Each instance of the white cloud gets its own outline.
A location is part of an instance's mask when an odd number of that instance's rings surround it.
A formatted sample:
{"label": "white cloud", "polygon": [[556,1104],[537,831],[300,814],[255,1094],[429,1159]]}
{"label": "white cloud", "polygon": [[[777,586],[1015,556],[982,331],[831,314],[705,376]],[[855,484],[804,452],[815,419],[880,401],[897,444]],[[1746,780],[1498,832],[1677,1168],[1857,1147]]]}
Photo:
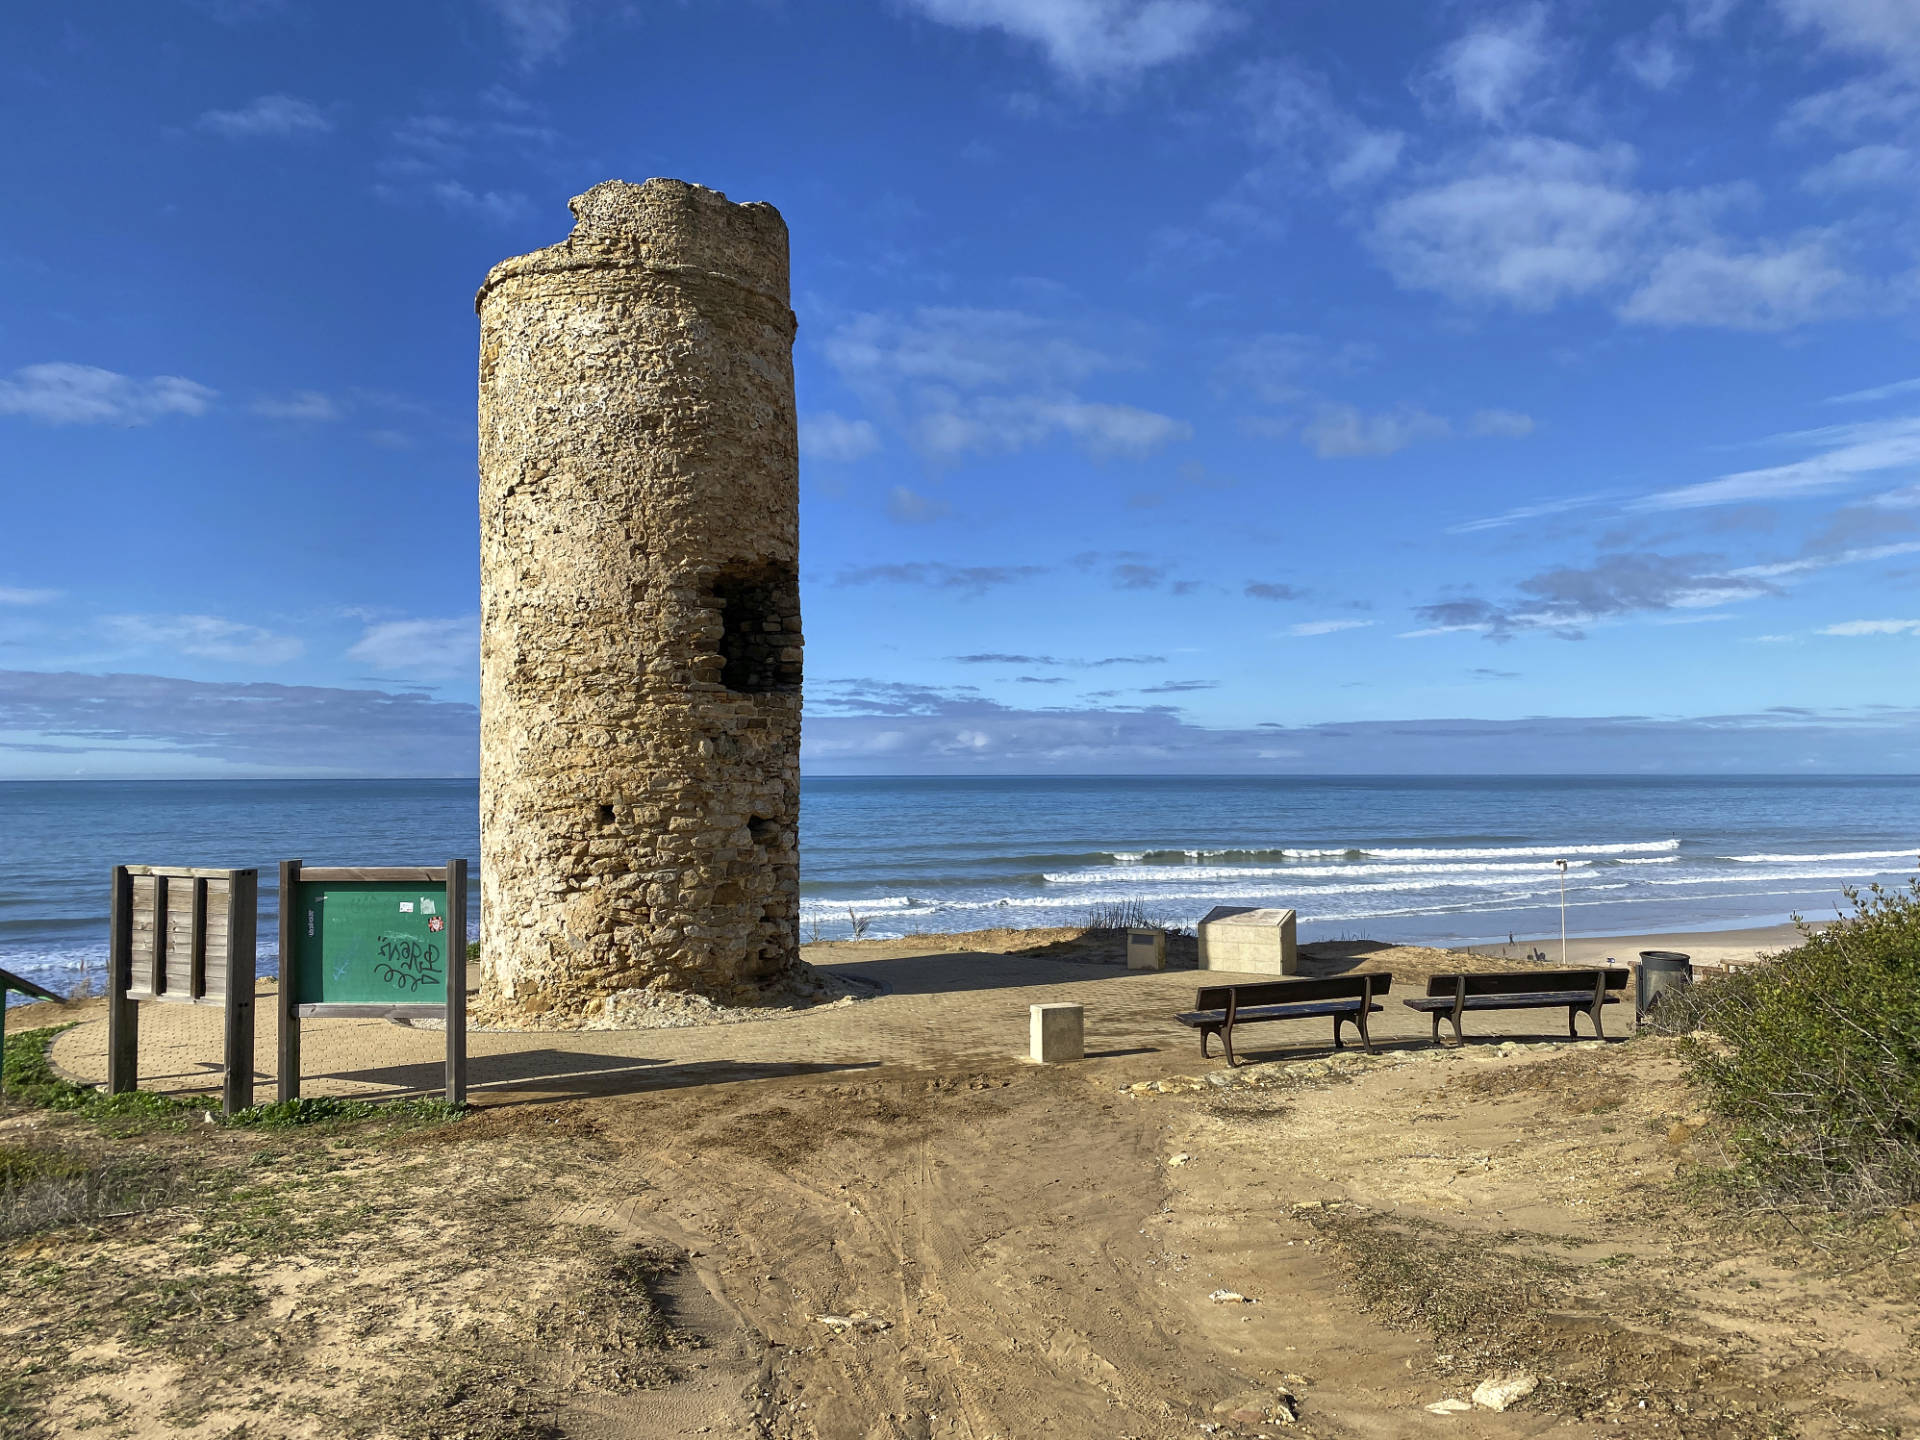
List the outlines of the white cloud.
{"label": "white cloud", "polygon": [[1732,473],[1715,479],[1657,493],[1631,507],[1638,509],[1679,509],[1788,498],[1818,492],[1849,484],[1864,476],[1920,465],[1920,415],[1887,420],[1827,427],[1778,438],[1790,443],[1823,447],[1818,454],[1788,464]]}
{"label": "white cloud", "polygon": [[1445,438],[1452,432],[1447,420],[1412,407],[1369,415],[1350,405],[1324,405],[1303,430],[1302,438],[1320,458],[1380,457],[1393,454],[1421,440]]}
{"label": "white cloud", "polygon": [[1312,637],[1372,626],[1375,621],[1362,619],[1327,619],[1297,623],[1288,627],[1286,634],[1293,637]]}
{"label": "white cloud", "polygon": [[1808,233],[1788,242],[1735,243],[1712,233],[1713,214],[1742,196],[1739,187],[1658,193],[1639,190],[1631,180],[1636,158],[1627,146],[1592,148],[1538,135],[1490,143],[1438,172],[1443,177],[1400,195],[1378,208],[1369,240],[1376,254],[1403,288],[1433,290],[1456,300],[1503,302],[1521,310],[1544,311],[1566,300],[1626,289],[1618,314],[1631,323],[1770,331],[1800,325],[1843,311],[1855,302],[1856,282],[1830,252],[1828,236]]}
{"label": "white cloud", "polygon": [[1292,63],[1272,63],[1252,70],[1241,97],[1252,118],[1254,140],[1276,153],[1290,158],[1306,152],[1322,170],[1327,183],[1337,190],[1355,189],[1385,177],[1398,166],[1407,139],[1401,131],[1369,127],[1336,101],[1325,77]]}
{"label": "white cloud", "polygon": [[1920,390],[1920,377],[1839,395],[1828,397],[1824,403],[1835,404],[1873,402]]}
{"label": "white cloud", "polygon": [[1625,183],[1633,167],[1633,153],[1622,145],[1599,150],[1541,137],[1524,137],[1488,145],[1471,157],[1460,175],[1403,194],[1380,208],[1369,240],[1379,257],[1402,287],[1434,290],[1456,299],[1498,299],[1525,310],[1546,310],[1567,297],[1585,295],[1617,281],[1632,265],[1638,243],[1653,218],[1650,202]]}
{"label": "white cloud", "polygon": [[1817,633],[1828,636],[1851,637],[1875,635],[1920,634],[1920,619],[1884,619],[1880,620],[1859,620],[1839,623],[1822,628]]}
{"label": "white cloud", "polygon": [[1800,182],[1803,188],[1816,193],[1830,194],[1852,190],[1911,185],[1916,171],[1916,154],[1904,145],[1868,144],[1844,152],[1803,175]]}
{"label": "white cloud", "polygon": [[1794,560],[1744,566],[1727,573],[1736,580],[1747,578],[1764,581],[1787,578],[1845,565],[1870,563],[1920,552],[1920,542],[1898,542],[1879,546],[1859,547],[1823,555],[1809,556]]}
{"label": "white cloud", "polygon": [[1553,500],[1514,508],[1497,515],[1459,523],[1448,527],[1446,533],[1453,534],[1476,533],[1534,519],[1549,517],[1598,504],[1609,497],[1601,495],[1582,495]]}
{"label": "white cloud", "polygon": [[1620,315],[1628,321],[1666,326],[1710,326],[1746,330],[1777,330],[1808,323],[1836,310],[1851,286],[1850,276],[1830,259],[1824,241],[1816,238],[1798,244],[1736,252],[1717,242],[1672,250],[1661,256],[1644,282],[1621,306]]}
{"label": "white cloud", "polygon": [[1920,60],[1920,9],[1908,0],[1774,0],[1775,8],[1792,28],[1816,32],[1829,47],[1845,52],[1879,57],[1898,64]]}
{"label": "white cloud", "polygon": [[62,592],[55,590],[0,586],[0,605],[32,606],[49,603],[59,598]]}
{"label": "white cloud", "polygon": [[1454,106],[1468,116],[1488,125],[1503,125],[1520,104],[1530,87],[1554,68],[1558,53],[1547,34],[1547,8],[1542,4],[1530,4],[1497,19],[1487,19],[1442,51],[1427,80],[1428,88],[1443,90]]}
{"label": "white cloud", "polygon": [[1664,92],[1671,89],[1690,74],[1691,65],[1681,48],[1674,19],[1670,14],[1661,17],[1648,30],[1623,40],[1615,49],[1620,66],[1648,89]]}
{"label": "white cloud", "polygon": [[949,513],[950,507],[944,500],[920,494],[905,486],[896,485],[889,491],[886,507],[889,517],[899,523],[912,524],[930,523]]}
{"label": "white cloud", "polygon": [[1888,72],[1855,78],[1800,99],[1788,107],[1778,127],[1785,136],[1798,137],[1817,132],[1845,139],[1904,126],[1920,114],[1920,90],[1896,73]]}
{"label": "white cloud", "polygon": [[500,20],[521,64],[530,67],[557,56],[571,37],[574,27],[573,0],[484,0]]}
{"label": "white cloud", "polygon": [[910,8],[940,23],[964,30],[994,30],[1039,47],[1051,65],[1066,78],[1077,83],[1128,78],[1146,70],[1196,54],[1237,23],[1234,11],[1218,0],[902,0]]}
{"label": "white cloud", "polygon": [[230,139],[280,138],[326,133],[334,128],[331,120],[317,107],[310,102],[283,94],[263,95],[236,110],[209,110],[196,121],[198,129]]}
{"label": "white cloud", "polygon": [[431,678],[463,674],[477,665],[479,645],[479,623],[477,615],[453,619],[419,619],[382,622],[368,625],[360,640],[348,649],[348,656],[386,674]]}
{"label": "white cloud", "polygon": [[252,412],[265,418],[298,421],[330,421],[340,418],[343,412],[333,399],[321,392],[310,390],[300,390],[283,397],[261,397],[250,406]]}
{"label": "white cloud", "polygon": [[867,420],[851,420],[832,412],[822,412],[799,419],[799,450],[803,458],[835,462],[853,462],[872,454],[881,449],[881,442],[873,425]]}
{"label": "white cloud", "polygon": [[828,359],[875,412],[892,416],[924,455],[951,462],[971,453],[1012,453],[1063,435],[1097,458],[1144,455],[1192,434],[1186,422],[1133,406],[1089,401],[1079,394],[1079,386],[1097,372],[1121,368],[1124,362],[1065,334],[1052,322],[1014,311],[930,307],[907,316],[859,315],[829,336],[824,347]]}
{"label": "white cloud", "polygon": [[528,213],[531,207],[528,197],[518,192],[488,190],[477,192],[460,182],[452,180],[440,180],[428,187],[431,196],[452,214],[476,216],[495,224],[511,223]]}
{"label": "white cloud", "polygon": [[1475,413],[1469,423],[1469,432],[1476,436],[1510,438],[1520,438],[1530,435],[1536,427],[1533,418],[1525,413],[1502,409],[1485,409]]}
{"label": "white cloud", "polygon": [[213,616],[194,614],[127,614],[103,617],[103,623],[109,634],[122,644],[139,649],[162,649],[201,658],[252,664],[276,665],[296,658],[305,651],[303,642],[295,637],[278,634],[264,628]]}
{"label": "white cloud", "polygon": [[143,425],[168,415],[200,416],[206,413],[219,392],[178,376],[156,376],[143,381],[98,367],[64,362],[50,362],[22,367],[0,383],[0,414],[18,414],[52,424],[96,424]]}

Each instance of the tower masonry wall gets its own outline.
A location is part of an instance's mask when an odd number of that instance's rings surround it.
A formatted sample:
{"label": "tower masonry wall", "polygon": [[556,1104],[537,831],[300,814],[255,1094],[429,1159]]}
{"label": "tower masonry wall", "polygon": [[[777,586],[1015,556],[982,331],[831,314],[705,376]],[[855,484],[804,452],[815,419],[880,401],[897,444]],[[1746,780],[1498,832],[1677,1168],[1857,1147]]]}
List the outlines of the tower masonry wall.
{"label": "tower masonry wall", "polygon": [[689,990],[723,1002],[751,1000],[798,965],[798,802],[802,645],[798,584],[798,471],[786,228],[777,210],[679,181],[605,182],[570,202],[577,222],[566,242],[496,265],[480,291],[482,1010],[593,1015],[614,992],[636,988]]}

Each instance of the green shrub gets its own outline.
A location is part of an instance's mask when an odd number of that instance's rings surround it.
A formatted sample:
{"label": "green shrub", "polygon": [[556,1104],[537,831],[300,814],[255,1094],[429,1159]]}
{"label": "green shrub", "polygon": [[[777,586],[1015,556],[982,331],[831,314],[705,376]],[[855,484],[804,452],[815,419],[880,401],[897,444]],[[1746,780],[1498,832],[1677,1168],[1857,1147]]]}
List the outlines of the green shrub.
{"label": "green shrub", "polygon": [[1847,891],[1853,911],[1819,933],[1803,928],[1803,943],[1732,975],[1694,988],[1662,1028],[1681,1022],[1696,1032],[1686,1044],[1691,1075],[1706,1089],[1712,1109],[1730,1122],[1735,1152],[1761,1193],[1775,1199],[1878,1209],[1920,1199],[1920,880],[1900,890]]}

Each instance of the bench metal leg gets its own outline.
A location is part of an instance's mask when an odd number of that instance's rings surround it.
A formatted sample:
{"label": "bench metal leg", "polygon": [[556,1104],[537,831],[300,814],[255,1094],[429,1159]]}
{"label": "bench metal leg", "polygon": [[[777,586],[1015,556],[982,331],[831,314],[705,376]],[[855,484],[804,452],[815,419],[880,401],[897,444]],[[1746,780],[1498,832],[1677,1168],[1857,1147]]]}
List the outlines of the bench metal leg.
{"label": "bench metal leg", "polygon": [[1570,1007],[1568,1021],[1570,1038],[1577,1038],[1577,1017],[1580,1012],[1580,1007]]}
{"label": "bench metal leg", "polygon": [[1229,1068],[1236,1068],[1240,1063],[1234,1055],[1231,1038],[1232,1026],[1226,1026],[1219,1031]]}
{"label": "bench metal leg", "polygon": [[1333,1042],[1336,1049],[1344,1048],[1342,1036],[1342,1026],[1348,1017],[1343,1014],[1335,1014],[1333,1018]]}
{"label": "bench metal leg", "polygon": [[1368,1010],[1364,1007],[1355,1018],[1365,1050],[1369,1053],[1373,1053],[1373,1048],[1370,1036],[1368,1021]]}
{"label": "bench metal leg", "polygon": [[1601,1006],[1597,1004],[1590,1010],[1590,1015],[1594,1029],[1596,1038],[1603,1040],[1606,1039],[1603,1026]]}
{"label": "bench metal leg", "polygon": [[1210,1058],[1208,1043],[1209,1034],[1214,1032],[1211,1027],[1203,1025],[1199,1027],[1200,1048],[1203,1059]]}

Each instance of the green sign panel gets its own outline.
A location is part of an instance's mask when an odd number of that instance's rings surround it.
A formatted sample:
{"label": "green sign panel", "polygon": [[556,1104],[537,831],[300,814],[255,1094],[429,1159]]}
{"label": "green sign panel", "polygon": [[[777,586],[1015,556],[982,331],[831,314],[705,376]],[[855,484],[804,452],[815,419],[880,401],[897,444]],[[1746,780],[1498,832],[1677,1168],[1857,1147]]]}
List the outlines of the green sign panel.
{"label": "green sign panel", "polygon": [[370,881],[300,883],[297,919],[297,1004],[445,1004],[448,943],[445,886],[429,884]]}

